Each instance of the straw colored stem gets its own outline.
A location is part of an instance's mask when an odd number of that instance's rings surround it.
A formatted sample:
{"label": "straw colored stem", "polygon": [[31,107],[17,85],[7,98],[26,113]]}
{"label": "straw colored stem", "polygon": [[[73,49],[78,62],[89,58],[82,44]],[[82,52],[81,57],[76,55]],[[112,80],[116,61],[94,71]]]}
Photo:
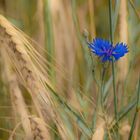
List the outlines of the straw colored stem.
{"label": "straw colored stem", "polygon": [[[127,0],[121,0],[120,5],[120,25],[119,23],[120,29],[120,33],[119,31],[120,37],[120,41],[125,42],[127,45],[128,39],[128,32],[127,17]],[[128,59],[127,57],[123,57],[121,60],[121,61],[118,62],[119,76],[118,74],[119,80],[120,82],[124,82],[125,79],[128,71]]]}
{"label": "straw colored stem", "polygon": [[95,26],[94,13],[94,0],[88,0],[89,11],[90,21],[90,28],[91,36],[94,37],[96,36]]}

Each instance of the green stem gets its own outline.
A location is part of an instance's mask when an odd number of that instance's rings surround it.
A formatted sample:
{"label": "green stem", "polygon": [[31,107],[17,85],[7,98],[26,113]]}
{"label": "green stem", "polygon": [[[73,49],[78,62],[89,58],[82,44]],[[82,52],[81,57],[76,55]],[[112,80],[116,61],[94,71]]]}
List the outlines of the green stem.
{"label": "green stem", "polygon": [[130,132],[128,140],[131,140],[132,138],[135,126],[136,120],[138,113],[139,105],[140,91],[140,77],[138,83],[137,97],[137,102],[136,109],[133,120]]}
{"label": "green stem", "polygon": [[113,35],[114,35],[117,23],[119,13],[120,5],[120,1],[122,0],[116,0],[115,3],[115,9],[113,21]]}
{"label": "green stem", "polygon": [[112,30],[113,32],[112,27],[113,27],[112,22],[112,2],[113,1],[109,0],[109,18],[110,32],[110,40],[113,45],[113,33]]}
{"label": "green stem", "polygon": [[114,100],[114,109],[116,122],[118,120],[118,116],[117,103],[117,99],[116,90],[115,77],[115,68],[113,60],[112,62],[112,68],[113,82],[113,86]]}
{"label": "green stem", "polygon": [[63,105],[64,108],[66,112],[68,112],[76,122],[78,125],[88,137],[92,137],[91,136],[93,132],[89,127],[88,129],[88,126],[84,120],[75,112],[77,111],[73,111],[75,110],[71,108],[73,107],[71,107],[65,102],[63,98],[61,98],[57,92],[47,83],[46,84],[47,88],[52,92],[54,96],[58,101],[61,105]]}
{"label": "green stem", "polygon": [[92,75],[93,79],[98,87],[99,89],[100,87],[100,85],[98,81],[95,76],[95,68],[92,55],[90,49],[89,52],[90,50],[90,55],[92,62]]}
{"label": "green stem", "polygon": [[[98,81],[95,76],[95,68],[93,59],[92,54],[90,49],[89,48],[89,53],[91,60],[92,65],[91,63],[92,67],[92,75],[93,79],[100,90],[100,85]],[[89,44],[88,40],[87,42],[86,40],[87,44]]]}
{"label": "green stem", "polygon": [[103,104],[103,99],[104,85],[104,80],[106,71],[106,67],[104,63],[103,67],[102,76],[101,83],[101,87],[100,98],[100,102],[102,109],[103,112],[104,110],[104,104],[103,106],[104,102]]}
{"label": "green stem", "polygon": [[129,0],[129,2],[135,13],[139,20],[140,20],[140,16],[134,5],[134,4],[132,0]]}
{"label": "green stem", "polygon": [[[54,40],[53,29],[52,22],[52,18],[50,10],[50,1],[48,0],[44,0],[44,13],[45,29],[45,44],[46,50],[47,50],[49,55],[47,55],[47,59],[53,66],[54,64],[54,59],[53,61],[54,53]],[[50,77],[50,81],[51,79],[54,84],[55,82],[55,71],[49,64],[48,67],[48,73]]]}
{"label": "green stem", "polygon": [[[116,91],[115,76],[115,71],[114,60],[112,60],[112,68],[113,82],[113,86],[114,100],[114,109],[116,122],[118,120],[118,116],[117,105],[117,100]],[[109,15],[110,29],[110,40],[113,45],[113,35],[112,30],[113,32],[112,27],[112,0],[109,0]]]}
{"label": "green stem", "polygon": [[131,128],[130,133],[128,140],[131,140],[132,138],[133,133],[135,126],[137,115],[138,112],[136,110],[134,117]]}

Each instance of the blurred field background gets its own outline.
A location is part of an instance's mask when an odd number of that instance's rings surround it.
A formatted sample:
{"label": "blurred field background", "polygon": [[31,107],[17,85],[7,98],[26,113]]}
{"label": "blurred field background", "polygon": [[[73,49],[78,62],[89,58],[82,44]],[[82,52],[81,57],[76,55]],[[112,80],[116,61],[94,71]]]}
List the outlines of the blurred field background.
{"label": "blurred field background", "polygon": [[[7,18],[7,19],[23,32],[19,31],[32,45],[32,48],[25,50],[31,59],[31,63],[34,63],[35,68],[27,71],[41,76],[41,80],[35,79],[36,76],[31,79],[31,82],[37,81],[39,85],[37,88],[41,88],[41,92],[43,91],[47,97],[41,94],[41,100],[38,94],[33,94],[39,90],[33,89],[32,88],[24,76],[24,75],[18,67],[18,57],[14,56],[15,59],[5,53],[5,51],[1,51],[0,60],[0,140],[33,140],[91,140],[115,140],[115,133],[116,131],[114,117],[112,80],[111,67],[107,67],[104,83],[103,93],[103,97],[105,109],[102,111],[98,105],[98,96],[100,92],[100,87],[102,80],[102,76],[103,66],[97,57],[93,56],[89,51],[86,41],[92,41],[93,38],[98,37],[109,40],[109,19],[108,0],[0,0],[0,14]],[[115,64],[116,76],[116,90],[118,101],[119,131],[120,140],[127,140],[132,127],[133,117],[137,106],[138,111],[140,103],[136,105],[136,101],[138,97],[139,86],[140,64],[140,0],[112,0],[113,18],[113,23],[114,45],[118,42],[124,42],[128,45],[129,53],[126,57],[122,58]],[[132,140],[140,140],[140,114],[137,110],[137,115],[134,126]],[[23,42],[26,47],[30,45],[21,37],[20,41]],[[7,67],[12,67],[12,70],[9,71]],[[2,43],[0,47],[3,48]],[[0,34],[2,34],[1,29]]]}

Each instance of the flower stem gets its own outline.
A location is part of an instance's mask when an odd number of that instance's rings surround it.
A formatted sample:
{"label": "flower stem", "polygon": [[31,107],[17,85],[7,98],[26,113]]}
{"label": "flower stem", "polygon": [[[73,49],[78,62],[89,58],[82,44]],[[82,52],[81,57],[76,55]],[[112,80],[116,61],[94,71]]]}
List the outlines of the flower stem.
{"label": "flower stem", "polygon": [[106,67],[104,63],[103,67],[102,76],[101,83],[101,87],[100,98],[100,102],[102,110],[103,112],[104,110],[103,111],[104,108],[103,98],[104,86],[104,82],[106,71]]}
{"label": "flower stem", "polygon": [[54,88],[52,87],[47,83],[46,82],[46,86],[53,94],[53,95],[57,100],[64,108],[65,111],[71,115],[74,120],[75,120],[78,125],[88,137],[92,137],[91,136],[93,132],[91,128],[89,128],[85,121],[81,118],[81,117],[72,107],[67,104],[65,100],[61,97],[59,95],[55,90],[56,89],[52,89]]}
{"label": "flower stem", "polygon": [[[116,90],[115,75],[115,69],[114,60],[112,60],[112,70],[113,82],[113,86],[114,100],[114,109],[116,122],[118,120],[118,116],[117,105],[117,101]],[[110,30],[110,40],[113,45],[113,35],[112,30],[113,32],[112,27],[112,0],[109,0],[109,16]]]}
{"label": "flower stem", "polygon": [[113,86],[114,100],[114,109],[116,122],[118,120],[118,116],[117,103],[117,99],[116,90],[115,77],[115,68],[113,60],[112,62],[112,68],[113,82]]}

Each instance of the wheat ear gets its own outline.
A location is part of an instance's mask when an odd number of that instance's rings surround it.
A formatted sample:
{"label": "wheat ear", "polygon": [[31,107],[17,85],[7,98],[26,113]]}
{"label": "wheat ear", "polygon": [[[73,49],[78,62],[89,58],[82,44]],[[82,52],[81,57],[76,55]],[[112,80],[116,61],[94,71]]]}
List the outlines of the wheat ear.
{"label": "wheat ear", "polygon": [[[15,73],[10,69],[10,66],[8,62],[8,57],[6,56],[6,52],[5,54],[3,47],[1,50],[1,55],[3,60],[4,72],[6,78],[5,78],[8,84],[10,95],[12,100],[12,104],[14,105],[15,110],[14,110],[17,115],[19,116],[22,123],[23,128],[25,133],[25,139],[28,140],[32,140],[33,137],[32,136],[31,130],[30,121],[28,117],[28,113],[25,102],[24,101],[20,88],[19,88]],[[7,58],[7,59],[3,59],[6,58]]]}
{"label": "wheat ear", "polygon": [[33,134],[33,140],[51,140],[49,132],[47,127],[46,129],[46,124],[45,123],[42,119],[35,117],[30,117],[31,126]]}
{"label": "wheat ear", "polygon": [[10,23],[4,17],[0,15],[0,32],[1,32],[0,36],[1,48],[2,46],[7,54],[8,58],[9,56],[10,63],[18,78],[19,82],[27,88],[36,106],[38,114],[39,114],[42,119],[48,122],[49,119],[53,120],[56,124],[61,135],[65,135],[65,131],[63,134],[62,132],[63,128],[62,130],[63,123],[58,119],[59,113],[58,115],[54,108],[55,107],[50,95],[50,91],[47,88],[46,83],[53,89],[52,85],[49,82],[46,75],[44,67],[41,65],[42,63],[39,59],[39,54],[35,50],[30,43],[22,33],[15,27]]}
{"label": "wheat ear", "polygon": [[[31,94],[33,100],[36,105],[36,108],[39,108],[38,111],[41,117],[43,117],[42,113],[44,109],[44,103],[45,105],[45,109],[51,117],[50,117],[51,119],[53,112],[52,114],[51,100],[50,96],[46,90],[46,89],[43,82],[41,72],[40,72],[32,61],[29,55],[29,53],[31,53],[28,46],[30,46],[27,44],[31,44],[12,26],[3,16],[0,16],[0,32],[1,30],[0,38],[1,46],[4,46],[5,51],[6,49],[7,56],[9,56],[13,69],[15,70],[18,76],[20,82],[28,89]],[[42,112],[39,111],[41,110]]]}

